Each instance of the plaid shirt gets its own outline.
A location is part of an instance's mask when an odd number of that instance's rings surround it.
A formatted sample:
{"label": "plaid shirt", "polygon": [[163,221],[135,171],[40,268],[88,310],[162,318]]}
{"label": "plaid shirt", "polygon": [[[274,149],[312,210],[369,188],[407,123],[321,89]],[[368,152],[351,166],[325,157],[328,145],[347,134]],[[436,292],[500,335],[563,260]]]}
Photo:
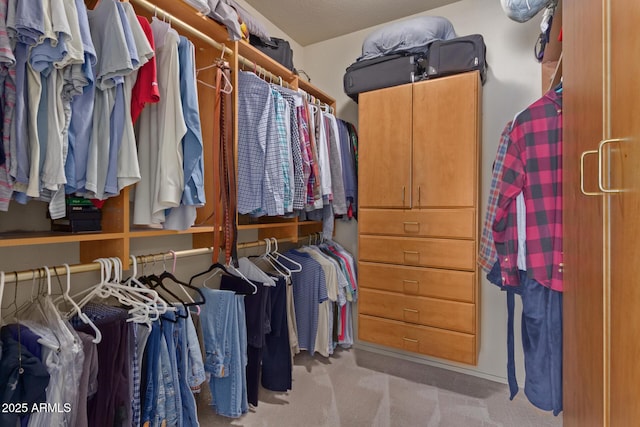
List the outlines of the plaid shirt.
{"label": "plaid shirt", "polygon": [[557,291],[563,291],[562,256],[562,104],[561,95],[551,90],[521,113],[516,118],[509,136],[509,145],[505,156],[503,173],[501,178],[497,211],[493,226],[493,235],[505,285],[516,285],[520,283],[517,263],[518,241],[516,214],[516,197],[522,191],[524,195],[527,215],[526,219],[526,256],[528,276],[545,286]]}
{"label": "plaid shirt", "polygon": [[498,257],[493,238],[493,232],[492,227],[495,217],[498,203],[499,191],[499,183],[503,168],[505,155],[507,150],[512,122],[509,122],[502,132],[495,159],[493,166],[492,178],[484,224],[481,237],[480,244],[478,262],[480,266],[486,273],[490,272]]}

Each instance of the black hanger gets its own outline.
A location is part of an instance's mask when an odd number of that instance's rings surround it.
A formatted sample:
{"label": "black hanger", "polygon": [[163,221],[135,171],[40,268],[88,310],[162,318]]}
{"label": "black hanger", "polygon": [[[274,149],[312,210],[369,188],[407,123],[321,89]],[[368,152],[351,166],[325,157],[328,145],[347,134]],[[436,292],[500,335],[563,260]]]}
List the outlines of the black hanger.
{"label": "black hanger", "polygon": [[197,274],[191,277],[189,281],[190,286],[195,278],[200,277],[209,273],[215,269],[218,268],[228,275],[231,275],[223,264],[217,263],[213,263],[207,270]]}
{"label": "black hanger", "polygon": [[194,286],[189,283],[186,283],[178,279],[171,273],[165,270],[159,277],[160,282],[162,287],[162,282],[166,279],[172,280],[174,282],[182,286],[186,287],[195,291],[200,297],[201,301],[190,302],[183,304],[186,307],[202,305],[206,303],[205,297],[200,288]]}
{"label": "black hanger", "polygon": [[[153,274],[149,276],[142,276],[138,278],[138,281],[152,289],[155,289],[158,277]],[[173,303],[169,301],[165,301],[167,305],[173,308],[176,308],[176,315],[181,317],[179,313],[178,307]],[[182,301],[174,294],[169,290],[168,290],[163,287],[164,290],[174,298],[182,303]],[[174,319],[167,317],[166,318],[163,314],[162,319],[169,321],[173,323],[177,323],[178,317]]]}

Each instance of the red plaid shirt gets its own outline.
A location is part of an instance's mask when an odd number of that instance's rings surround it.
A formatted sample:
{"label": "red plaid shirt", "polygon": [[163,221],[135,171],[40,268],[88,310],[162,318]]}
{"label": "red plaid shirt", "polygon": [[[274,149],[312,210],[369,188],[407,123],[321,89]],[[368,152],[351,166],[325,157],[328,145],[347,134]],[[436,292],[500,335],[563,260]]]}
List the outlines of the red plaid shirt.
{"label": "red plaid shirt", "polygon": [[526,259],[528,276],[545,286],[557,291],[563,291],[562,229],[562,95],[551,90],[521,113],[516,118],[509,136],[510,141],[505,158],[496,215],[493,225],[493,233],[502,273],[502,277],[504,285],[519,285],[519,278],[517,262],[518,240],[516,213],[516,197],[522,191],[524,195],[526,210]]}

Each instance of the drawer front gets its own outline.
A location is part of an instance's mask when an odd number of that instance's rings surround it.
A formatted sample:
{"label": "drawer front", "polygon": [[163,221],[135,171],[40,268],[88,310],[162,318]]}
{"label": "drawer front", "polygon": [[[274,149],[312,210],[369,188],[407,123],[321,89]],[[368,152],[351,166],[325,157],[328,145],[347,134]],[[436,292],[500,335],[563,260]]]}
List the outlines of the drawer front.
{"label": "drawer front", "polygon": [[475,270],[475,242],[467,240],[458,240],[423,238],[408,238],[360,235],[359,240],[359,261],[381,262],[393,264],[471,270]]}
{"label": "drawer front", "polygon": [[396,266],[364,262],[360,262],[358,268],[358,283],[360,287],[400,293],[405,295],[431,297],[472,303],[476,301],[475,290],[476,272],[446,270],[418,267]]}
{"label": "drawer front", "polygon": [[475,333],[475,304],[453,301],[442,300],[424,297],[411,296],[362,288],[359,295],[358,304],[359,313],[416,324],[435,327],[469,333]]}
{"label": "drawer front", "polygon": [[365,315],[358,315],[358,339],[364,341],[408,351],[427,355],[468,364],[476,364],[476,337],[473,335],[423,326],[410,325],[403,322],[382,319]]}
{"label": "drawer front", "polygon": [[361,234],[380,234],[413,237],[435,237],[465,239],[474,239],[476,234],[475,209],[440,209],[406,210],[360,209],[358,216],[358,226]]}

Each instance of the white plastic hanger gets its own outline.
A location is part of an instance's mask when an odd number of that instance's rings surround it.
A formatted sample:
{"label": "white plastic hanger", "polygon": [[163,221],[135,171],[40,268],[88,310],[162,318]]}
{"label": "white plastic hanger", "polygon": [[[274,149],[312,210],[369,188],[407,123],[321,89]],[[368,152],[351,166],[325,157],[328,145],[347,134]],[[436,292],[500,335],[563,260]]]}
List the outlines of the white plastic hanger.
{"label": "white plastic hanger", "polygon": [[296,266],[296,268],[292,270],[288,269],[291,272],[301,272],[303,268],[301,264],[282,254],[278,252],[278,246],[277,239],[275,238],[271,238],[273,239],[275,248],[271,255],[276,262],[278,262],[281,266],[282,264],[276,258],[281,257]]}
{"label": "white plastic hanger", "polygon": [[[279,262],[275,263],[270,255],[271,251],[271,242],[269,238],[265,238],[265,253],[261,257],[261,259],[265,260],[273,269],[281,275],[285,277],[291,277],[291,271],[280,263]],[[280,265],[282,267],[277,267]]]}
{"label": "white plastic hanger", "polygon": [[101,343],[102,335],[100,331],[97,327],[81,309],[69,295],[70,289],[70,269],[69,265],[65,263],[64,265],[66,272],[66,287],[63,292],[63,296],[65,300],[71,304],[77,312],[78,317],[86,324],[89,325],[95,334],[95,338],[91,341],[94,343]]}

